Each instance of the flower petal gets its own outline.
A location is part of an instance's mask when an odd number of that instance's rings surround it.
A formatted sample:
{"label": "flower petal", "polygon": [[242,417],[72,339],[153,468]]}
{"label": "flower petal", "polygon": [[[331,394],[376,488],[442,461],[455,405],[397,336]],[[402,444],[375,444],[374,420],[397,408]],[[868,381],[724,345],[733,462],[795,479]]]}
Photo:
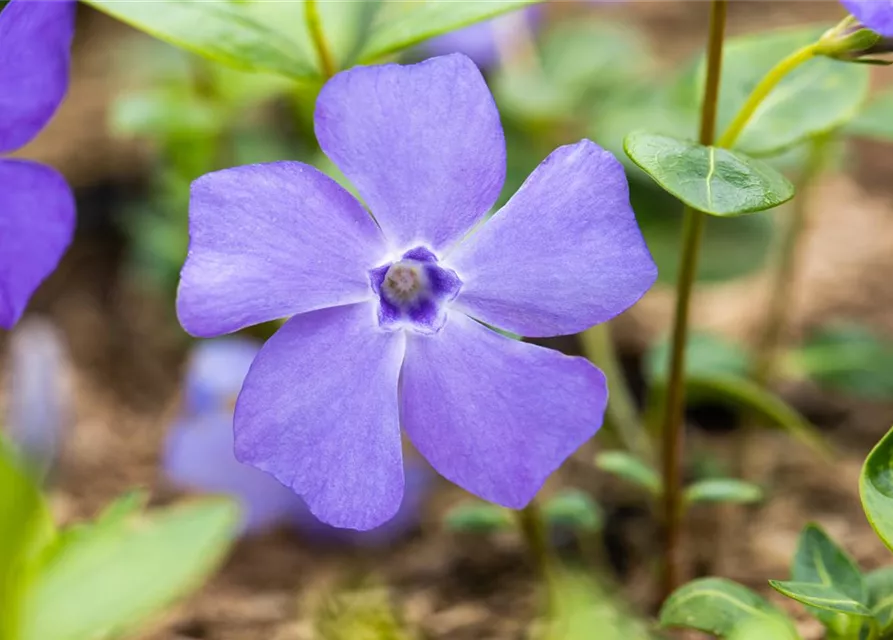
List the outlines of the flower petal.
{"label": "flower petal", "polygon": [[870,29],[886,37],[893,37],[893,3],[888,0],[841,0],[841,5],[864,25]]}
{"label": "flower petal", "polygon": [[316,311],[293,317],[266,343],[249,371],[235,409],[236,459],[265,470],[304,498],[315,517],[334,526],[364,530],[378,526],[393,517],[401,504],[404,482],[396,389],[405,343],[402,332],[384,332],[377,328],[375,307],[371,302]]}
{"label": "flower petal", "polygon": [[204,412],[230,410],[254,359],[260,350],[262,343],[242,337],[228,337],[200,342],[192,351],[186,374],[184,394],[184,408],[187,413],[198,414]]}
{"label": "flower petal", "polygon": [[655,282],[657,271],[630,206],[627,181],[621,164],[609,153],[587,139],[578,143],[558,148],[531,175],[504,208],[444,260],[447,265],[457,271],[464,284],[457,301],[471,315],[487,323],[526,336],[549,336],[575,333],[616,316],[635,303]]}
{"label": "flower petal", "polygon": [[336,74],[322,89],[317,103],[315,116],[316,134],[322,149],[353,183],[379,223],[394,251],[425,245],[436,251],[462,237],[494,204],[502,188],[506,172],[505,142],[497,108],[479,70],[466,56],[454,54],[407,66],[394,64],[356,68]]}
{"label": "flower petal", "polygon": [[74,32],[75,2],[54,0],[12,0],[0,14],[0,114],[0,152],[12,151],[26,144],[46,125],[60,104],[68,88],[71,44]]}
{"label": "flower petal", "polygon": [[169,479],[180,487],[202,492],[218,493],[234,497],[241,503],[244,532],[259,531],[289,520],[294,512],[306,509],[299,499],[293,492],[266,473],[237,461],[233,452],[232,413],[217,411],[181,420],[173,425],[167,439],[163,467]]}
{"label": "flower petal", "polygon": [[75,200],[63,176],[49,167],[28,161],[4,160],[0,162],[0,327],[10,329],[21,316],[33,292],[56,267],[72,238],[75,222]]}
{"label": "flower petal", "polygon": [[548,476],[599,429],[608,397],[604,375],[588,361],[504,337],[459,313],[452,313],[440,333],[433,337],[412,334],[408,338],[402,379],[401,418],[413,444],[441,475],[479,497],[512,508],[522,508],[533,498]]}
{"label": "flower petal", "polygon": [[180,322],[194,336],[209,337],[239,330],[244,327],[316,309],[357,302],[372,297],[367,271],[381,262],[385,251],[380,231],[363,207],[344,188],[314,168],[294,161],[237,167],[208,174],[193,182],[190,205],[190,249],[181,276],[177,305]]}

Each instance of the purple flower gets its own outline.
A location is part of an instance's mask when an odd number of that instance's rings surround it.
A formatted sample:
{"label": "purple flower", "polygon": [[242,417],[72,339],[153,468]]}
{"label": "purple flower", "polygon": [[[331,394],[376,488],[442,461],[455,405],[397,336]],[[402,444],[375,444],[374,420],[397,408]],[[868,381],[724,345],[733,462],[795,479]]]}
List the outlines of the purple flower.
{"label": "purple flower", "polygon": [[883,36],[888,37],[893,37],[893,0],[841,0],[841,4],[857,19],[865,26]]}
{"label": "purple flower", "polygon": [[195,348],[190,359],[185,379],[184,405],[168,436],[163,464],[167,477],[182,488],[233,496],[242,504],[245,532],[262,531],[278,524],[288,524],[305,535],[318,541],[332,541],[366,545],[386,543],[400,536],[418,524],[421,505],[431,485],[431,472],[418,461],[408,467],[406,495],[397,516],[388,525],[373,532],[361,533],[332,528],[315,520],[301,499],[268,474],[236,461],[233,451],[233,403],[252,362],[261,346],[252,340],[229,338],[201,343]]}
{"label": "purple flower", "polygon": [[438,36],[425,43],[426,50],[434,55],[442,55],[452,53],[462,53],[471,58],[480,68],[484,69],[494,66],[498,63],[500,54],[499,38],[508,36],[517,29],[536,29],[542,18],[542,8],[537,5],[521,11],[515,12],[490,20],[473,24],[467,27]]}
{"label": "purple flower", "polygon": [[235,457],[270,473],[303,497],[317,518],[340,527],[370,530],[396,514],[403,492],[401,424],[417,449],[442,476],[484,499],[516,509],[526,505],[553,471],[600,427],[607,397],[604,375],[587,361],[501,336],[483,323],[525,336],[573,334],[615,316],[636,302],[655,280],[656,270],[630,207],[624,169],[613,156],[588,140],[557,149],[540,165],[503,209],[477,230],[501,192],[506,170],[506,149],[498,112],[479,70],[466,56],[455,54],[412,65],[363,66],[338,74],[322,88],[315,112],[316,135],[324,152],[355,186],[370,212],[334,181],[307,164],[283,162],[241,167],[208,174],[193,183],[190,207],[190,246],[178,293],[178,316],[193,336],[215,336],[280,317],[292,316],[258,353],[242,388],[235,410]]}
{"label": "purple flower", "polygon": [[[14,151],[34,138],[52,117],[68,90],[70,46],[74,30],[75,3],[66,1],[12,0],[0,14],[0,154]],[[63,177],[51,168],[24,160],[2,159],[0,163],[0,327],[10,329],[21,316],[30,297],[39,284],[54,270],[71,239],[74,226],[74,199]]]}
{"label": "purple flower", "polygon": [[42,477],[48,472],[56,458],[63,429],[68,424],[73,412],[73,401],[69,378],[67,350],[62,337],[54,326],[45,321],[31,319],[20,324],[11,335],[9,353],[9,367],[10,371],[7,416],[7,429],[11,439],[37,474]]}

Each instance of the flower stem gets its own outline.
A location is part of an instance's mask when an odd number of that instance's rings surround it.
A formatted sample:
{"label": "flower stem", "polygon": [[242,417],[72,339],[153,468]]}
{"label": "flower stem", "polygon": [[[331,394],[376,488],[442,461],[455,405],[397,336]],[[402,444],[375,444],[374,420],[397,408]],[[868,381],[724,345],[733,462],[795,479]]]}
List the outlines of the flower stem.
{"label": "flower stem", "polygon": [[796,277],[796,269],[801,240],[806,223],[808,200],[805,196],[822,169],[828,142],[827,136],[818,136],[809,142],[809,153],[806,164],[798,179],[795,190],[799,197],[793,201],[789,219],[786,222],[778,250],[777,259],[772,278],[770,298],[766,315],[766,321],[757,342],[753,376],[755,381],[762,385],[769,383],[774,373],[780,340],[786,324],[791,290]]}
{"label": "flower stem", "polygon": [[551,599],[554,589],[554,571],[552,554],[549,548],[545,522],[537,501],[534,499],[522,510],[515,512],[517,517],[518,525],[535,566],[545,584],[549,598],[548,603],[551,610]]}
{"label": "flower stem", "polygon": [[606,415],[607,424],[620,442],[629,452],[646,461],[652,461],[653,454],[650,441],[639,417],[639,412],[621,367],[611,335],[609,322],[591,327],[580,335],[581,343],[586,356],[603,371],[608,381],[609,397]]}
{"label": "flower stem", "polygon": [[801,64],[818,55],[818,43],[813,43],[802,48],[789,55],[773,67],[761,80],[753,90],[745,103],[741,108],[732,122],[719,139],[716,146],[728,148],[732,147],[762,102],[783,78]]}
{"label": "flower stem", "polygon": [[305,16],[312,40],[319,56],[323,72],[326,78],[330,78],[336,73],[337,69],[322,28],[322,23],[317,4],[317,0],[305,0]]}
{"label": "flower stem", "polygon": [[[662,601],[676,588],[679,578],[681,559],[680,543],[683,511],[682,484],[684,442],[684,427],[683,423],[685,351],[691,295],[696,273],[705,215],[686,206],[683,224],[683,245],[677,287],[677,295],[672,336],[670,370],[662,430],[662,457],[663,483],[662,510],[664,533],[664,547],[662,581]],[[712,0],[707,53],[707,73],[701,113],[700,142],[705,145],[713,144],[721,73],[723,46],[728,0]]]}

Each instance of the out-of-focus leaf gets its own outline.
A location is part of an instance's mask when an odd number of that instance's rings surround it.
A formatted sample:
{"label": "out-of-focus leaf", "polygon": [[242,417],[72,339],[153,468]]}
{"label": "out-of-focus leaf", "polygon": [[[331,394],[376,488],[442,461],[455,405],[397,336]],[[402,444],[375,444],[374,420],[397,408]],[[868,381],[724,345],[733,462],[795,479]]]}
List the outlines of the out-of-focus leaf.
{"label": "out-of-focus leaf", "polygon": [[832,457],[831,449],[814,427],[798,412],[781,398],[748,379],[733,376],[716,374],[705,376],[688,376],[685,381],[689,398],[695,402],[706,399],[723,401],[753,413],[763,423],[786,431],[792,436],[822,456],[828,458]]}
{"label": "out-of-focus leaf", "polygon": [[[688,375],[705,377],[716,374],[721,375],[746,376],[749,369],[749,357],[743,348],[715,334],[703,333],[693,333],[689,337],[686,347],[686,371]],[[669,339],[662,339],[653,346],[646,355],[644,369],[649,380],[656,381],[665,381],[668,376],[670,349]]]}
{"label": "out-of-focus leaf", "polygon": [[198,586],[221,560],[236,536],[239,521],[237,507],[229,500],[210,499],[149,513],[142,517],[113,519],[108,525],[86,529],[58,551],[44,567],[26,597],[21,640],[76,640],[104,637],[129,631],[172,601]]}
{"label": "out-of-focus leaf", "polygon": [[844,132],[853,135],[875,139],[889,142],[893,141],[893,98],[893,90],[888,90],[875,95],[856,117],[844,128]]}
{"label": "out-of-focus leaf", "polygon": [[389,592],[386,588],[377,584],[371,583],[341,588],[330,594],[326,594],[315,613],[313,621],[317,637],[328,640],[414,640],[416,637],[398,616]]}
{"label": "out-of-focus leaf", "polygon": [[146,137],[167,140],[172,138],[187,139],[218,135],[223,125],[223,111],[212,102],[184,92],[182,87],[170,89],[166,88],[138,93],[126,93],[112,103],[110,115],[110,126],[113,134],[124,137]]}
{"label": "out-of-focus leaf", "polygon": [[590,495],[582,491],[574,489],[568,489],[557,494],[544,503],[542,510],[543,517],[550,526],[565,528],[577,531],[595,532],[602,530],[604,523],[604,514],[598,503],[594,501]]}
{"label": "out-of-focus leaf", "polygon": [[835,389],[860,397],[872,399],[884,399],[893,397],[893,343],[883,340],[864,327],[856,325],[841,325],[826,328],[809,338],[800,349],[790,354],[795,370],[823,386]]}
{"label": "out-of-focus leaf", "polygon": [[496,505],[474,501],[460,504],[453,508],[446,514],[444,522],[448,529],[455,532],[482,534],[486,534],[498,531],[509,530],[514,526],[514,522],[509,512],[505,509]]}
{"label": "out-of-focus leaf", "polygon": [[[871,613],[866,606],[842,593],[836,589],[827,585],[807,582],[783,581],[770,580],[769,582],[772,587],[781,593],[808,606],[812,609],[823,614],[865,617],[870,617]],[[828,618],[822,616],[823,620]]]}
{"label": "out-of-focus leaf", "polygon": [[782,175],[766,163],[750,158],[739,152],[701,145],[696,142],[640,131],[628,134],[623,146],[629,157],[664,189],[696,210],[721,217],[736,216],[774,208],[792,198],[794,194],[793,185]]}
{"label": "out-of-focus leaf", "polygon": [[305,23],[280,24],[278,30],[257,19],[253,12],[261,5],[287,5],[291,3],[265,3],[254,0],[239,1],[229,0],[166,0],[161,11],[156,3],[148,2],[122,2],[114,0],[83,0],[88,4],[146,33],[209,59],[240,69],[271,72],[302,80],[319,77],[319,71],[314,53],[305,38],[292,37],[290,31]]}
{"label": "out-of-focus leaf", "polygon": [[774,618],[753,618],[736,627],[733,632],[726,636],[726,640],[800,640],[800,635],[792,636],[790,623],[780,621]]}
{"label": "out-of-focus leaf", "polygon": [[[734,147],[752,155],[769,155],[791,147],[809,138],[835,129],[845,124],[858,113],[867,95],[869,80],[868,68],[818,56],[806,62],[783,78],[755,112]],[[756,85],[780,60],[798,49],[815,41],[827,27],[806,26],[734,38],[726,42],[723,54],[723,76],[718,109],[717,131],[721,132],[729,125]],[[704,64],[703,56],[698,63],[698,70],[683,81],[681,95],[698,109],[703,92]]]}
{"label": "out-of-focus leaf", "polygon": [[684,494],[685,502],[692,503],[708,502],[715,503],[732,503],[747,504],[759,502],[763,499],[763,492],[761,488],[751,483],[731,478],[712,478],[698,481],[686,487]]}
{"label": "out-of-focus leaf", "polygon": [[661,480],[657,472],[646,463],[638,458],[626,452],[620,451],[606,451],[596,455],[595,464],[598,468],[621,478],[644,489],[652,495],[659,495],[662,491]]}
{"label": "out-of-focus leaf", "polygon": [[[705,578],[693,581],[680,587],[665,601],[660,611],[659,620],[662,627],[692,628],[726,638],[743,627],[748,626],[755,620],[764,620],[778,627],[779,635],[774,636],[780,640],[798,640],[798,635],[788,618],[763,598],[744,586],[729,580],[720,578]],[[787,630],[787,635],[780,635],[782,629]]]}
{"label": "out-of-focus leaf", "polygon": [[22,466],[9,443],[0,434],[0,615],[0,640],[19,640],[20,635],[19,628],[23,598],[32,581],[39,557],[53,540],[55,530],[46,505],[35,482]]}
{"label": "out-of-focus leaf", "polygon": [[865,461],[860,476],[860,495],[863,508],[869,521],[877,534],[886,545],[893,551],[893,429],[891,429],[871,451]]}
{"label": "out-of-focus leaf", "polygon": [[477,0],[473,2],[456,2],[452,0],[420,0],[410,1],[392,0],[386,2],[378,14],[367,39],[357,57],[360,64],[372,62],[381,57],[415,45],[429,38],[485,20],[507,12],[535,4],[541,0]]}
{"label": "out-of-focus leaf", "polygon": [[[811,600],[822,603],[812,613],[831,629],[839,630],[849,628],[850,622],[845,617],[841,619],[839,614],[856,615],[867,615],[868,591],[861,572],[851,558],[816,524],[808,524],[801,533],[791,570],[791,583],[772,584],[776,589],[807,605],[815,604]],[[819,585],[827,591],[799,588],[803,584]],[[856,612],[852,603],[859,605]]]}
{"label": "out-of-focus leaf", "polygon": [[893,629],[893,567],[886,567],[869,572],[864,576],[868,594],[868,603],[872,614],[876,620],[881,634],[885,635]]}

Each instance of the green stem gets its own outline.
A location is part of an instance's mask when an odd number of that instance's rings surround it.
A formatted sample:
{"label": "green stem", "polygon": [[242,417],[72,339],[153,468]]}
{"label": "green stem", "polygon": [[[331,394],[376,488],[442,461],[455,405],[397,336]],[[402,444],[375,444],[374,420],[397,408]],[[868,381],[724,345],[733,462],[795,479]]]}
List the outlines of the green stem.
{"label": "green stem", "polygon": [[797,261],[808,209],[808,200],[805,196],[822,169],[828,140],[826,136],[821,136],[810,141],[809,154],[806,165],[799,178],[795,190],[798,196],[794,201],[779,245],[776,265],[771,277],[770,296],[765,323],[757,342],[753,375],[755,381],[762,385],[767,384],[773,376],[777,359],[779,346],[786,324],[792,286],[796,278]]}
{"label": "green stem", "polygon": [[612,431],[629,452],[646,461],[652,461],[653,454],[650,441],[639,418],[639,412],[622,370],[611,335],[609,323],[603,323],[587,330],[580,335],[581,343],[586,357],[599,367],[605,375],[608,382],[609,396],[606,412],[606,420]]}
{"label": "green stem", "polygon": [[551,613],[552,604],[552,597],[554,593],[555,573],[552,556],[549,546],[545,521],[537,502],[534,498],[524,509],[515,512],[517,517],[518,525],[535,566],[546,586],[548,598],[549,613]]}
{"label": "green stem", "polygon": [[322,23],[317,5],[317,0],[305,0],[305,16],[309,29],[312,40],[319,56],[325,78],[331,78],[337,71],[337,69],[322,28]]}
{"label": "green stem", "polygon": [[[684,445],[684,427],[683,423],[685,351],[691,295],[695,278],[704,223],[703,214],[687,207],[684,212],[682,253],[677,286],[677,295],[672,336],[670,370],[662,430],[662,459],[663,481],[662,510],[664,533],[664,547],[662,581],[662,601],[678,586],[681,561],[680,544],[683,512],[682,483]],[[705,145],[712,145],[714,139],[724,37],[728,0],[712,0],[707,53],[707,73],[701,113],[700,142]]]}
{"label": "green stem", "polygon": [[753,90],[745,103],[741,108],[732,122],[719,139],[716,146],[728,148],[732,147],[762,102],[783,78],[800,65],[818,55],[818,43],[813,43],[796,51],[775,65],[762,79]]}

